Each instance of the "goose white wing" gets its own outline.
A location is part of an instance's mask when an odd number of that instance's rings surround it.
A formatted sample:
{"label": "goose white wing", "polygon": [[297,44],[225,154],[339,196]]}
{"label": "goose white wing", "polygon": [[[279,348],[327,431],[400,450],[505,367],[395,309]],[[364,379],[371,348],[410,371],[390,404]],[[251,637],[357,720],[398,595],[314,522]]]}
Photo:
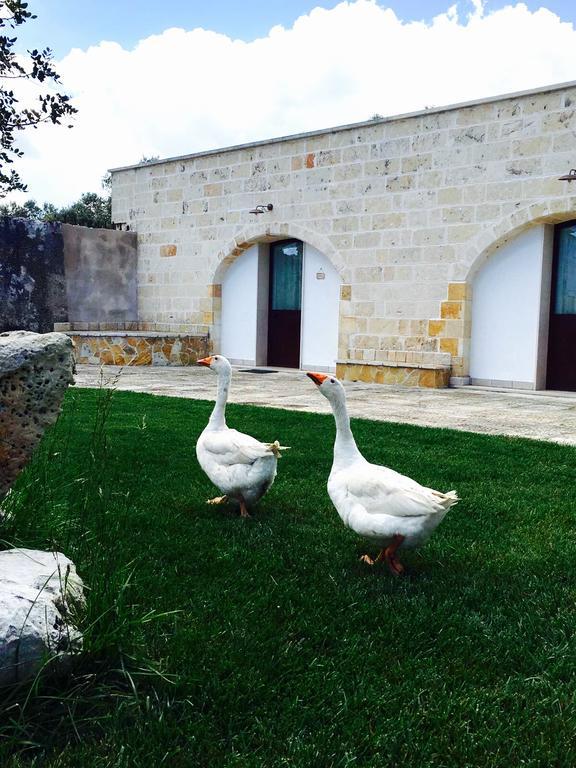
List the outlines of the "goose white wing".
{"label": "goose white wing", "polygon": [[204,433],[201,438],[202,447],[212,460],[223,466],[229,466],[241,464],[249,465],[261,458],[274,455],[271,447],[246,434],[233,429],[210,431]]}
{"label": "goose white wing", "polygon": [[384,514],[397,517],[422,516],[444,512],[458,500],[454,491],[445,494],[423,486],[410,478],[384,467],[367,463],[363,466],[355,465],[345,472],[344,485],[350,501],[361,506],[368,514]]}

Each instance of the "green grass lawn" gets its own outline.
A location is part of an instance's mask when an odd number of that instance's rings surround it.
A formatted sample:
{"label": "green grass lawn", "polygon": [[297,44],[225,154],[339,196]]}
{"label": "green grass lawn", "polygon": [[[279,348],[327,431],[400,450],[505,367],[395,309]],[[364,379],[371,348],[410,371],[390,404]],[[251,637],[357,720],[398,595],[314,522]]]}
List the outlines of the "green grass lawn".
{"label": "green grass lawn", "polygon": [[228,423],[263,439],[293,446],[280,462],[276,483],[245,522],[229,507],[208,507],[204,501],[216,492],[197,465],[194,444],[210,413],[212,403],[117,392],[110,401],[104,391],[69,390],[60,422],[44,439],[40,453],[17,482],[1,534],[5,544],[59,549],[72,558],[89,588],[87,615],[82,619],[86,650],[71,681],[40,680],[34,688],[0,696],[0,765],[50,768],[192,766],[243,767],[357,767],[575,766],[576,762],[576,557],[573,448],[538,442],[359,420],[352,422],[359,446],[369,460],[388,465],[442,491],[455,488],[461,497],[424,549],[403,555],[409,575],[396,580],[383,568],[370,568],[357,561],[366,545],[342,525],[326,493],[334,432],[333,417],[235,405],[228,407]]}

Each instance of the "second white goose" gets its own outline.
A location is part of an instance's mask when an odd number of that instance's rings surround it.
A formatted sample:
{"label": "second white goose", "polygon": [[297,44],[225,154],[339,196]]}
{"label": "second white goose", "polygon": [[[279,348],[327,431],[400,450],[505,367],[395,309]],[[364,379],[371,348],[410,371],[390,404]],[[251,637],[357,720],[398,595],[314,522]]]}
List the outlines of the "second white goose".
{"label": "second white goose", "polygon": [[307,373],[330,403],[336,423],[336,432],[333,463],[327,486],[328,493],[344,524],[364,538],[383,547],[375,560],[366,554],[361,559],[368,564],[385,561],[392,574],[399,575],[405,570],[396,553],[400,547],[415,547],[424,543],[458,499],[455,490],[444,493],[425,487],[408,477],[386,467],[369,463],[360,453],[351,430],[347,409],[345,390],[337,378],[318,373]]}

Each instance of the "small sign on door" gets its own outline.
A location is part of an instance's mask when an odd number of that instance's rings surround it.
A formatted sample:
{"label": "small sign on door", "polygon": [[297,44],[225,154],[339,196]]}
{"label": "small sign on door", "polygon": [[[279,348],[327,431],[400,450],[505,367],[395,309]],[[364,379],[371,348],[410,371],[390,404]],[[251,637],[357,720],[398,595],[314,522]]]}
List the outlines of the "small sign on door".
{"label": "small sign on door", "polygon": [[320,271],[316,273],[316,279],[319,280],[324,280],[325,278],[325,274],[321,269]]}

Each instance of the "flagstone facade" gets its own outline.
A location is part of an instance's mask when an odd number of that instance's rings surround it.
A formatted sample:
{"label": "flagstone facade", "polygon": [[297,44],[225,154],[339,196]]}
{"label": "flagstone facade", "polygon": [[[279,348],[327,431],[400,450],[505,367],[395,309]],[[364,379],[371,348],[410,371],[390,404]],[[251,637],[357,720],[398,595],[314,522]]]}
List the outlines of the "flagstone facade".
{"label": "flagstone facade", "polygon": [[[340,282],[338,302],[338,345],[333,356],[338,375],[347,379],[435,387],[466,382],[470,374],[470,349],[475,277],[494,255],[530,227],[547,227],[576,218],[576,184],[557,179],[576,164],[576,82],[537,90],[390,118],[112,170],[113,221],[138,234],[138,309],[140,329],[208,339],[203,349],[220,352],[223,290],[230,266],[255,246],[293,238],[318,251],[337,271]],[[542,387],[542,365],[531,380],[510,378],[510,386]],[[258,214],[249,212],[270,202],[274,208]],[[538,306],[543,335],[547,312]]]}

